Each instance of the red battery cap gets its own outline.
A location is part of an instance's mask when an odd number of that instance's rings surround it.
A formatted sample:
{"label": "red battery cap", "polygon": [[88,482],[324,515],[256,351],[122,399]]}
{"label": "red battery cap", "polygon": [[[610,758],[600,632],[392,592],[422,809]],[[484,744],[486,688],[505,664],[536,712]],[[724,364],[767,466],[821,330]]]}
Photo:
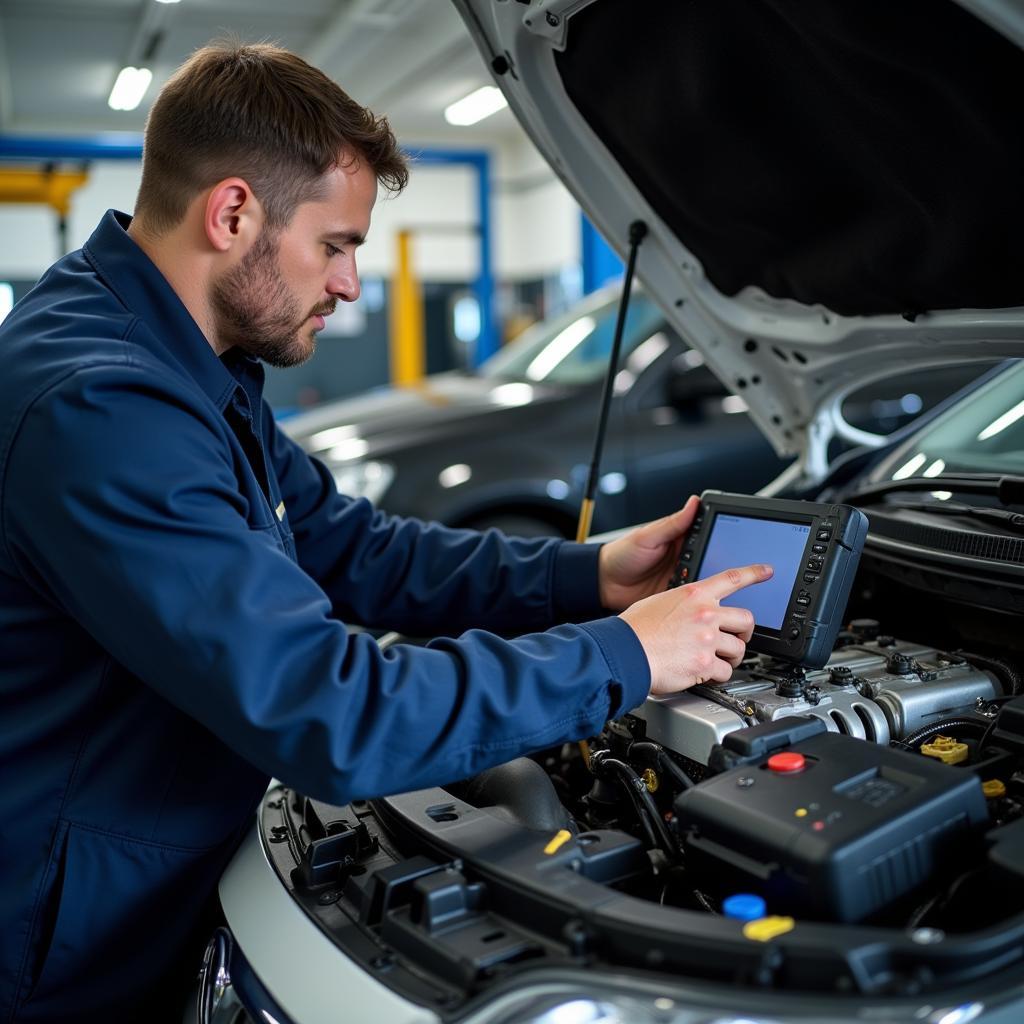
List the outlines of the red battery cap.
{"label": "red battery cap", "polygon": [[796,752],[782,752],[771,755],[767,762],[768,769],[779,773],[789,774],[800,772],[806,767],[806,760],[804,755]]}

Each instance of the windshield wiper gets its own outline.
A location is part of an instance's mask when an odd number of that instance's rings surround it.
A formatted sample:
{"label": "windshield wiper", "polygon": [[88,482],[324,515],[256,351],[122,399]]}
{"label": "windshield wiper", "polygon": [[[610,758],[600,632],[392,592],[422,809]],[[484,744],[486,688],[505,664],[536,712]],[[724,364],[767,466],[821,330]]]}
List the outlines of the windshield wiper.
{"label": "windshield wiper", "polygon": [[1024,505],[1024,476],[971,473],[956,474],[945,474],[935,477],[913,476],[903,479],[886,481],[863,489],[845,497],[844,501],[856,506],[891,493],[905,491],[946,491],[973,494],[993,494],[1004,506]]}
{"label": "windshield wiper", "polygon": [[1024,531],[1024,514],[1018,513],[1003,509],[967,505],[962,503],[946,501],[927,502],[907,501],[895,501],[886,505],[884,510],[914,511],[944,515],[950,515],[993,522],[1007,529]]}

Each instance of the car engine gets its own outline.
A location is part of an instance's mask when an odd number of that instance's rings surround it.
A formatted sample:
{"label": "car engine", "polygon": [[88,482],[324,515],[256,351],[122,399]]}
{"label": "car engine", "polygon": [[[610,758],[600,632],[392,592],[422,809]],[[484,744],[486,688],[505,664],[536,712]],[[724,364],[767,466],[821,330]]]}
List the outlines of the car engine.
{"label": "car engine", "polygon": [[749,659],[728,684],[698,687],[675,697],[650,699],[635,715],[646,723],[646,736],[683,758],[700,774],[713,746],[737,729],[797,714],[819,718],[830,731],[882,744],[903,740],[933,723],[962,714],[973,714],[1016,684],[1009,666],[999,666],[1003,678],[977,660],[882,635],[876,620],[860,619],[843,632],[828,664],[821,670],[803,671],[762,656]]}
{"label": "car engine", "polygon": [[[490,985],[541,965],[652,969],[662,978],[697,978],[747,988],[910,996],[1016,969],[1024,959],[1019,908],[1024,894],[1024,695],[1010,649],[968,640],[933,614],[931,632],[903,616],[928,643],[903,639],[871,618],[847,621],[822,669],[804,670],[761,654],[748,657],[727,684],[697,687],[668,699],[655,699],[605,726],[600,735],[496,766],[459,783],[334,808],[280,786],[268,791],[263,811],[263,847],[283,883],[332,941],[409,998],[453,1007]],[[882,608],[875,579],[866,576],[857,596]],[[934,642],[945,635],[955,642],[949,651]],[[902,599],[886,586],[897,613]]]}
{"label": "car engine", "polygon": [[1021,680],[1012,666],[991,656],[946,650],[889,636],[875,619],[855,619],[841,633],[825,667],[809,671],[759,654],[748,658],[727,684],[704,685],[668,698],[652,698],[576,752],[565,748],[545,764],[580,828],[624,830],[641,839],[648,848],[654,882],[647,894],[661,903],[726,914],[737,905],[825,921],[919,924],[927,919],[966,926],[991,912],[963,897],[969,879],[985,870],[984,831],[1019,819],[1023,810],[1014,746],[999,717],[1016,729],[1016,697]]}

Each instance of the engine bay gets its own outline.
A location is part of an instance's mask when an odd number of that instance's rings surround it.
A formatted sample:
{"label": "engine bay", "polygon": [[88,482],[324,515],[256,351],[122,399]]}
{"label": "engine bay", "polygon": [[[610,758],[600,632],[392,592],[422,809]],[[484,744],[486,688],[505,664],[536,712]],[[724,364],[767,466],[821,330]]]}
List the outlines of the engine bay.
{"label": "engine bay", "polygon": [[1013,752],[1020,680],[1011,665],[990,657],[943,651],[881,633],[877,621],[859,618],[844,629],[826,667],[811,672],[761,655],[750,658],[726,685],[702,686],[670,698],[655,698],[607,729],[581,756],[592,777],[589,788],[563,764],[559,790],[576,818],[590,828],[621,829],[643,840],[664,880],[658,902],[723,914],[732,896],[755,896],[760,915],[792,915],[835,923],[868,920],[903,927],[967,928],[989,922],[992,914],[972,900],[952,900],[984,861],[983,834],[1018,821],[1024,808]]}
{"label": "engine bay", "polygon": [[264,846],[286,887],[332,940],[408,999],[450,1009],[525,969],[611,966],[762,989],[912,997],[1019,968],[1022,961],[1024,862],[1024,704],[1016,666],[1000,657],[902,639],[871,618],[848,619],[824,668],[806,671],[758,654],[747,659],[730,682],[656,700],[609,724],[599,736],[505,764],[459,784],[335,808],[283,788],[270,791],[263,809]]}
{"label": "engine bay", "polygon": [[[651,698],[592,737],[508,762],[451,785],[335,807],[281,787],[269,791],[262,810],[263,850],[287,890],[332,942],[393,990],[444,1015],[456,1016],[480,994],[516,984],[525,972],[616,971],[671,987],[715,986],[715,1000],[756,989],[766,1001],[851,994],[884,1002],[887,1018],[913,1020],[926,999],[970,1000],[981,978],[990,999],[1017,991],[1024,956],[1024,640],[1017,627],[1024,589],[1015,563],[963,556],[868,534],[855,578],[827,572],[838,506],[825,504],[804,541],[828,550],[798,553],[777,601],[783,629],[766,629],[727,683],[701,684],[672,697]],[[791,617],[805,614],[796,659],[777,655]],[[676,575],[699,579],[700,557],[686,561],[684,549]],[[830,637],[827,658],[803,638]],[[822,615],[832,599],[840,619]],[[799,601],[810,592],[810,614]]]}

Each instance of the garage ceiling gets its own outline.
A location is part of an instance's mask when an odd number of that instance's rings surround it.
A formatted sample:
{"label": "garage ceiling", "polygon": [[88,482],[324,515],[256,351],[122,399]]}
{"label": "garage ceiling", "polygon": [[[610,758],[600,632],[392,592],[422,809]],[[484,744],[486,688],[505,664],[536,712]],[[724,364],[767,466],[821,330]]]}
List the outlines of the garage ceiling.
{"label": "garage ceiling", "polygon": [[[78,134],[115,129],[141,131],[149,103],[178,64],[194,49],[219,36],[232,33],[247,41],[270,40],[301,54],[332,77],[357,100],[389,118],[401,141],[407,144],[443,139],[472,146],[519,137],[520,132],[507,109],[472,127],[455,129],[443,122],[442,108],[492,80],[454,8],[444,0],[186,0],[164,4],[151,0],[0,0],[0,133]],[[129,112],[111,110],[106,102],[119,69],[126,65],[149,66],[155,77],[139,109]]]}

